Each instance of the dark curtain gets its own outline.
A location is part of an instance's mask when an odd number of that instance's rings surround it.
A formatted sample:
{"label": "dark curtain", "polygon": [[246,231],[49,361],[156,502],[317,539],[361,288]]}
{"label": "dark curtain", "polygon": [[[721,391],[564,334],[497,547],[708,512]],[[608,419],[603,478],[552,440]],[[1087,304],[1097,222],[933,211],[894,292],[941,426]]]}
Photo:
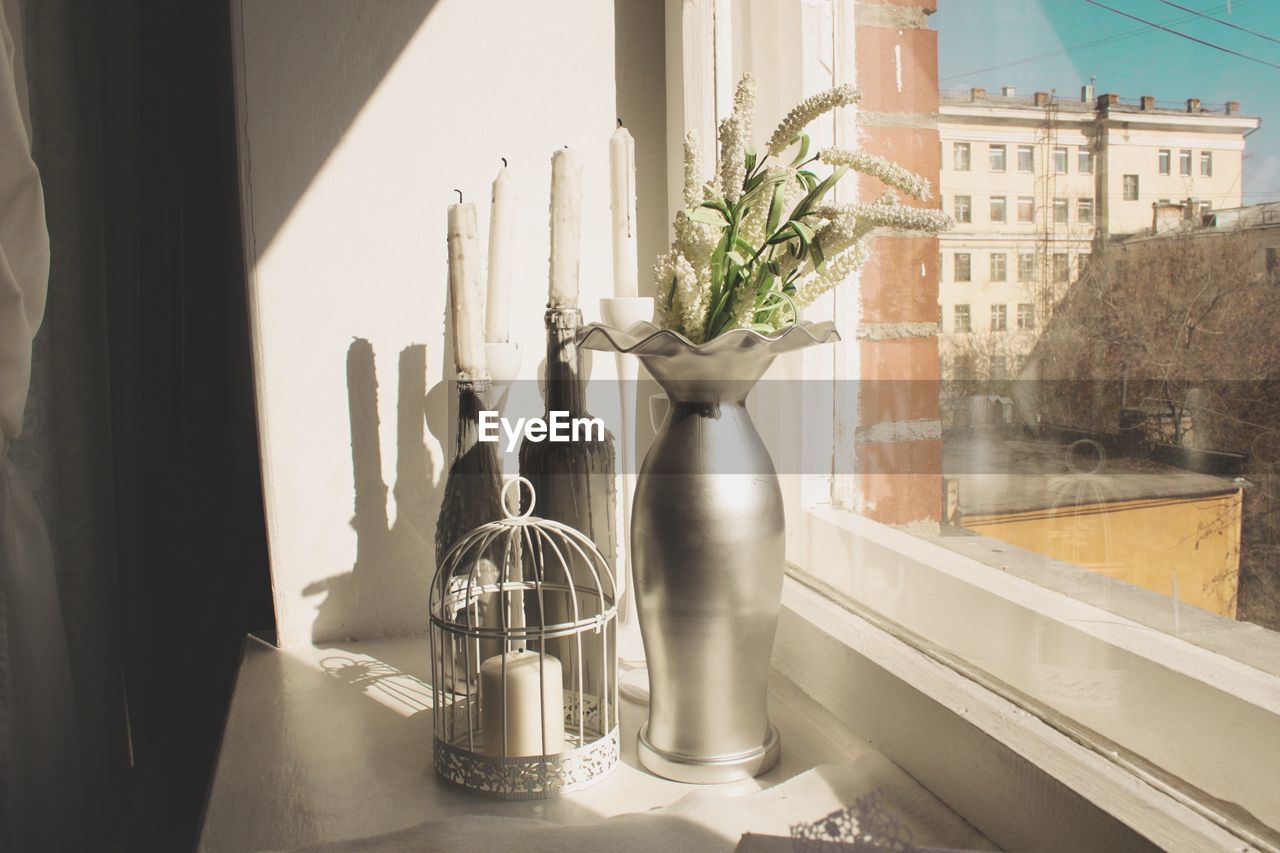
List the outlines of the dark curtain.
{"label": "dark curtain", "polygon": [[34,155],[45,190],[52,256],[48,308],[37,342],[26,442],[41,450],[37,492],[53,541],[82,740],[84,837],[87,849],[180,850],[192,848],[245,632],[272,626],[250,365],[239,219],[227,3],[210,0],[25,0],[23,33],[29,81]]}

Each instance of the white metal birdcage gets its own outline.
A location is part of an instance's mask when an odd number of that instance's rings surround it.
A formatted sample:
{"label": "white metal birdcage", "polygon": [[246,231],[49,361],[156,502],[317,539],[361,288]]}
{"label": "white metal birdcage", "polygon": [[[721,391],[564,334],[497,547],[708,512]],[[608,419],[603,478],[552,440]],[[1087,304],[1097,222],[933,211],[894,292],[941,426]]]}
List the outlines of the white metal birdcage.
{"label": "white metal birdcage", "polygon": [[540,798],[577,790],[610,771],[619,757],[615,582],[611,568],[589,537],[565,524],[533,517],[533,488],[524,478],[511,478],[502,492],[522,483],[531,493],[527,510],[475,528],[452,546],[436,573],[430,593],[430,630],[434,716],[434,762],[436,771],[446,782],[504,799]]}

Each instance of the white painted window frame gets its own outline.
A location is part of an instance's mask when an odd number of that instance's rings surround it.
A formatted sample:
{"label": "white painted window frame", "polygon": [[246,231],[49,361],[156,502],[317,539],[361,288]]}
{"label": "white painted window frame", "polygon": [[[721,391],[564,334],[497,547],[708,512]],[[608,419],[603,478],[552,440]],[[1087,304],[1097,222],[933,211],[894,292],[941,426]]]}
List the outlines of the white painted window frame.
{"label": "white painted window frame", "polygon": [[[1126,696],[1128,716],[1137,724],[1159,706],[1187,731],[1205,730],[1198,713],[1209,707],[1243,714],[1257,730],[1243,734],[1267,748],[1280,739],[1280,677],[1103,608],[1054,587],[1082,572],[1026,552],[1009,555],[1026,564],[1021,572],[992,564],[993,553],[967,555],[916,533],[890,528],[858,514],[855,481],[856,396],[844,392],[859,375],[857,281],[850,281],[810,309],[810,319],[834,318],[846,337],[843,346],[813,348],[779,364],[770,377],[804,379],[807,426],[802,436],[765,436],[767,440],[799,441],[812,465],[827,459],[827,477],[783,475],[788,561],[797,571],[787,578],[783,603],[808,624],[832,635],[857,653],[882,660],[893,674],[1040,766],[1056,779],[1151,840],[1210,849],[1227,839],[1266,848],[1276,827],[1249,823],[1204,796],[1189,756],[1152,756],[1149,743],[1132,750],[1124,732],[1099,733],[1067,713],[1010,688],[1007,694],[991,685],[1017,681],[999,626],[1035,625],[1037,638],[1057,637],[1067,658],[1123,656],[1125,677],[1152,689]],[[750,56],[734,56],[736,15],[778,11],[772,0],[667,0],[669,203],[672,213],[680,206],[680,147],[686,127],[698,127],[703,133],[704,163],[714,163],[713,127],[729,111],[732,83],[747,64],[773,70],[795,62],[795,42],[773,39],[780,56],[763,56],[760,41],[750,41]],[[809,0],[794,5],[801,48],[800,97],[853,77],[855,3]],[[841,595],[882,616],[915,638],[909,649],[864,621],[850,620]],[[853,109],[832,118],[820,141],[856,146],[857,128]],[[841,677],[818,666],[814,678],[790,672],[816,694]],[[1251,775],[1238,750],[1221,757],[1225,775]],[[978,551],[1017,552],[974,536]],[[945,777],[948,769],[940,767],[913,769],[918,775]],[[938,660],[955,661],[955,673],[939,676]],[[1024,701],[1036,706],[1036,717],[1018,715]],[[852,199],[857,185],[845,180],[841,195]],[[1231,800],[1233,791],[1212,791]],[[1187,744],[1169,743],[1173,752]]]}

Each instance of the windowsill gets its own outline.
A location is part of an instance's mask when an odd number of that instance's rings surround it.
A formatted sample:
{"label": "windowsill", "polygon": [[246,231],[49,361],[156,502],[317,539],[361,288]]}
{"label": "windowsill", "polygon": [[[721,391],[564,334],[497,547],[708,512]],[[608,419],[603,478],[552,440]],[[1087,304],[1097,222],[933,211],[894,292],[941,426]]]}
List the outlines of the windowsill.
{"label": "windowsill", "polygon": [[1068,597],[1102,609],[1138,624],[1247,665],[1267,674],[1280,677],[1280,635],[1252,623],[1238,621],[1187,605],[1178,608],[1176,617],[1169,597],[1130,584],[1116,583],[1104,585],[1100,574],[979,534],[963,531],[921,536],[925,540],[992,568]]}
{"label": "windowsill", "polygon": [[[713,833],[731,850],[744,832],[786,836],[792,823],[815,821],[879,789],[888,793],[886,804],[920,843],[950,848],[991,849],[991,843],[905,773],[776,671],[770,685],[770,714],[781,735],[783,750],[780,765],[756,780],[719,786],[686,785],[658,778],[638,767],[635,736],[646,715],[646,706],[627,696],[632,679],[623,675],[622,759],[610,775],[582,791],[546,800],[504,802],[455,790],[433,774],[428,645],[424,637],[280,648],[252,636],[247,639],[209,795],[199,849],[203,851],[286,850],[340,840],[365,839],[418,827],[426,821],[477,816],[537,819],[560,825],[583,825],[621,815],[662,809]],[[733,801],[783,784],[790,786],[759,809],[744,809],[749,800]]]}
{"label": "windowsill", "polygon": [[[1044,582],[1066,583],[1057,570],[1081,571],[982,537],[918,536],[830,506],[815,506],[794,518],[788,557],[808,573],[789,577],[784,604],[811,626],[817,625],[841,648],[865,658],[957,714],[1148,839],[1158,838],[1166,825],[1189,834],[1164,836],[1163,847],[1218,835],[1238,844],[1233,834],[1277,843],[1273,779],[1280,764],[1275,733],[1280,722],[1280,680],[1273,674],[1274,660],[1260,668],[1243,662],[1268,651],[1243,647],[1261,629],[1182,609],[1182,638],[1151,629],[1159,626],[1148,594],[1109,601],[1127,609],[1131,617],[1100,609],[1085,596],[1066,596]],[[912,763],[869,723],[858,730],[1001,845],[1012,846],[996,826],[978,821],[958,800],[963,789],[947,787],[947,768]],[[851,700],[830,682],[842,680],[838,669],[799,674],[792,668],[804,664],[781,641],[779,666],[828,707],[846,707]],[[932,693],[941,666],[954,679]],[[1046,759],[1038,730],[1054,744]],[[893,653],[875,651],[887,643]],[[1106,773],[1093,765],[1102,758]]]}

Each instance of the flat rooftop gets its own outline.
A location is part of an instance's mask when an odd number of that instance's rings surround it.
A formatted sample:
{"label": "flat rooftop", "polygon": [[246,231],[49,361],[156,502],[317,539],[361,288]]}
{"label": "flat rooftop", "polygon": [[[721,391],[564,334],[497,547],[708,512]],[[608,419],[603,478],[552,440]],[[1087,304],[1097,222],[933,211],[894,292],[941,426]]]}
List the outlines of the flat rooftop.
{"label": "flat rooftop", "polygon": [[[1157,101],[1152,109],[1143,109],[1139,100],[1132,99],[1122,99],[1108,107],[1109,113],[1130,113],[1148,115],[1186,115],[1240,119],[1257,118],[1240,113],[1227,113],[1225,105],[1203,104],[1195,111],[1189,111],[1185,102],[1173,102]],[[1044,106],[1036,106],[1034,93],[1005,96],[994,90],[975,98],[970,89],[960,90],[944,90],[940,92],[941,105],[972,106],[984,106],[1008,109],[1016,108],[1043,111]],[[1053,96],[1054,102],[1061,113],[1093,113],[1097,111],[1096,98],[1087,102],[1078,97]]]}

